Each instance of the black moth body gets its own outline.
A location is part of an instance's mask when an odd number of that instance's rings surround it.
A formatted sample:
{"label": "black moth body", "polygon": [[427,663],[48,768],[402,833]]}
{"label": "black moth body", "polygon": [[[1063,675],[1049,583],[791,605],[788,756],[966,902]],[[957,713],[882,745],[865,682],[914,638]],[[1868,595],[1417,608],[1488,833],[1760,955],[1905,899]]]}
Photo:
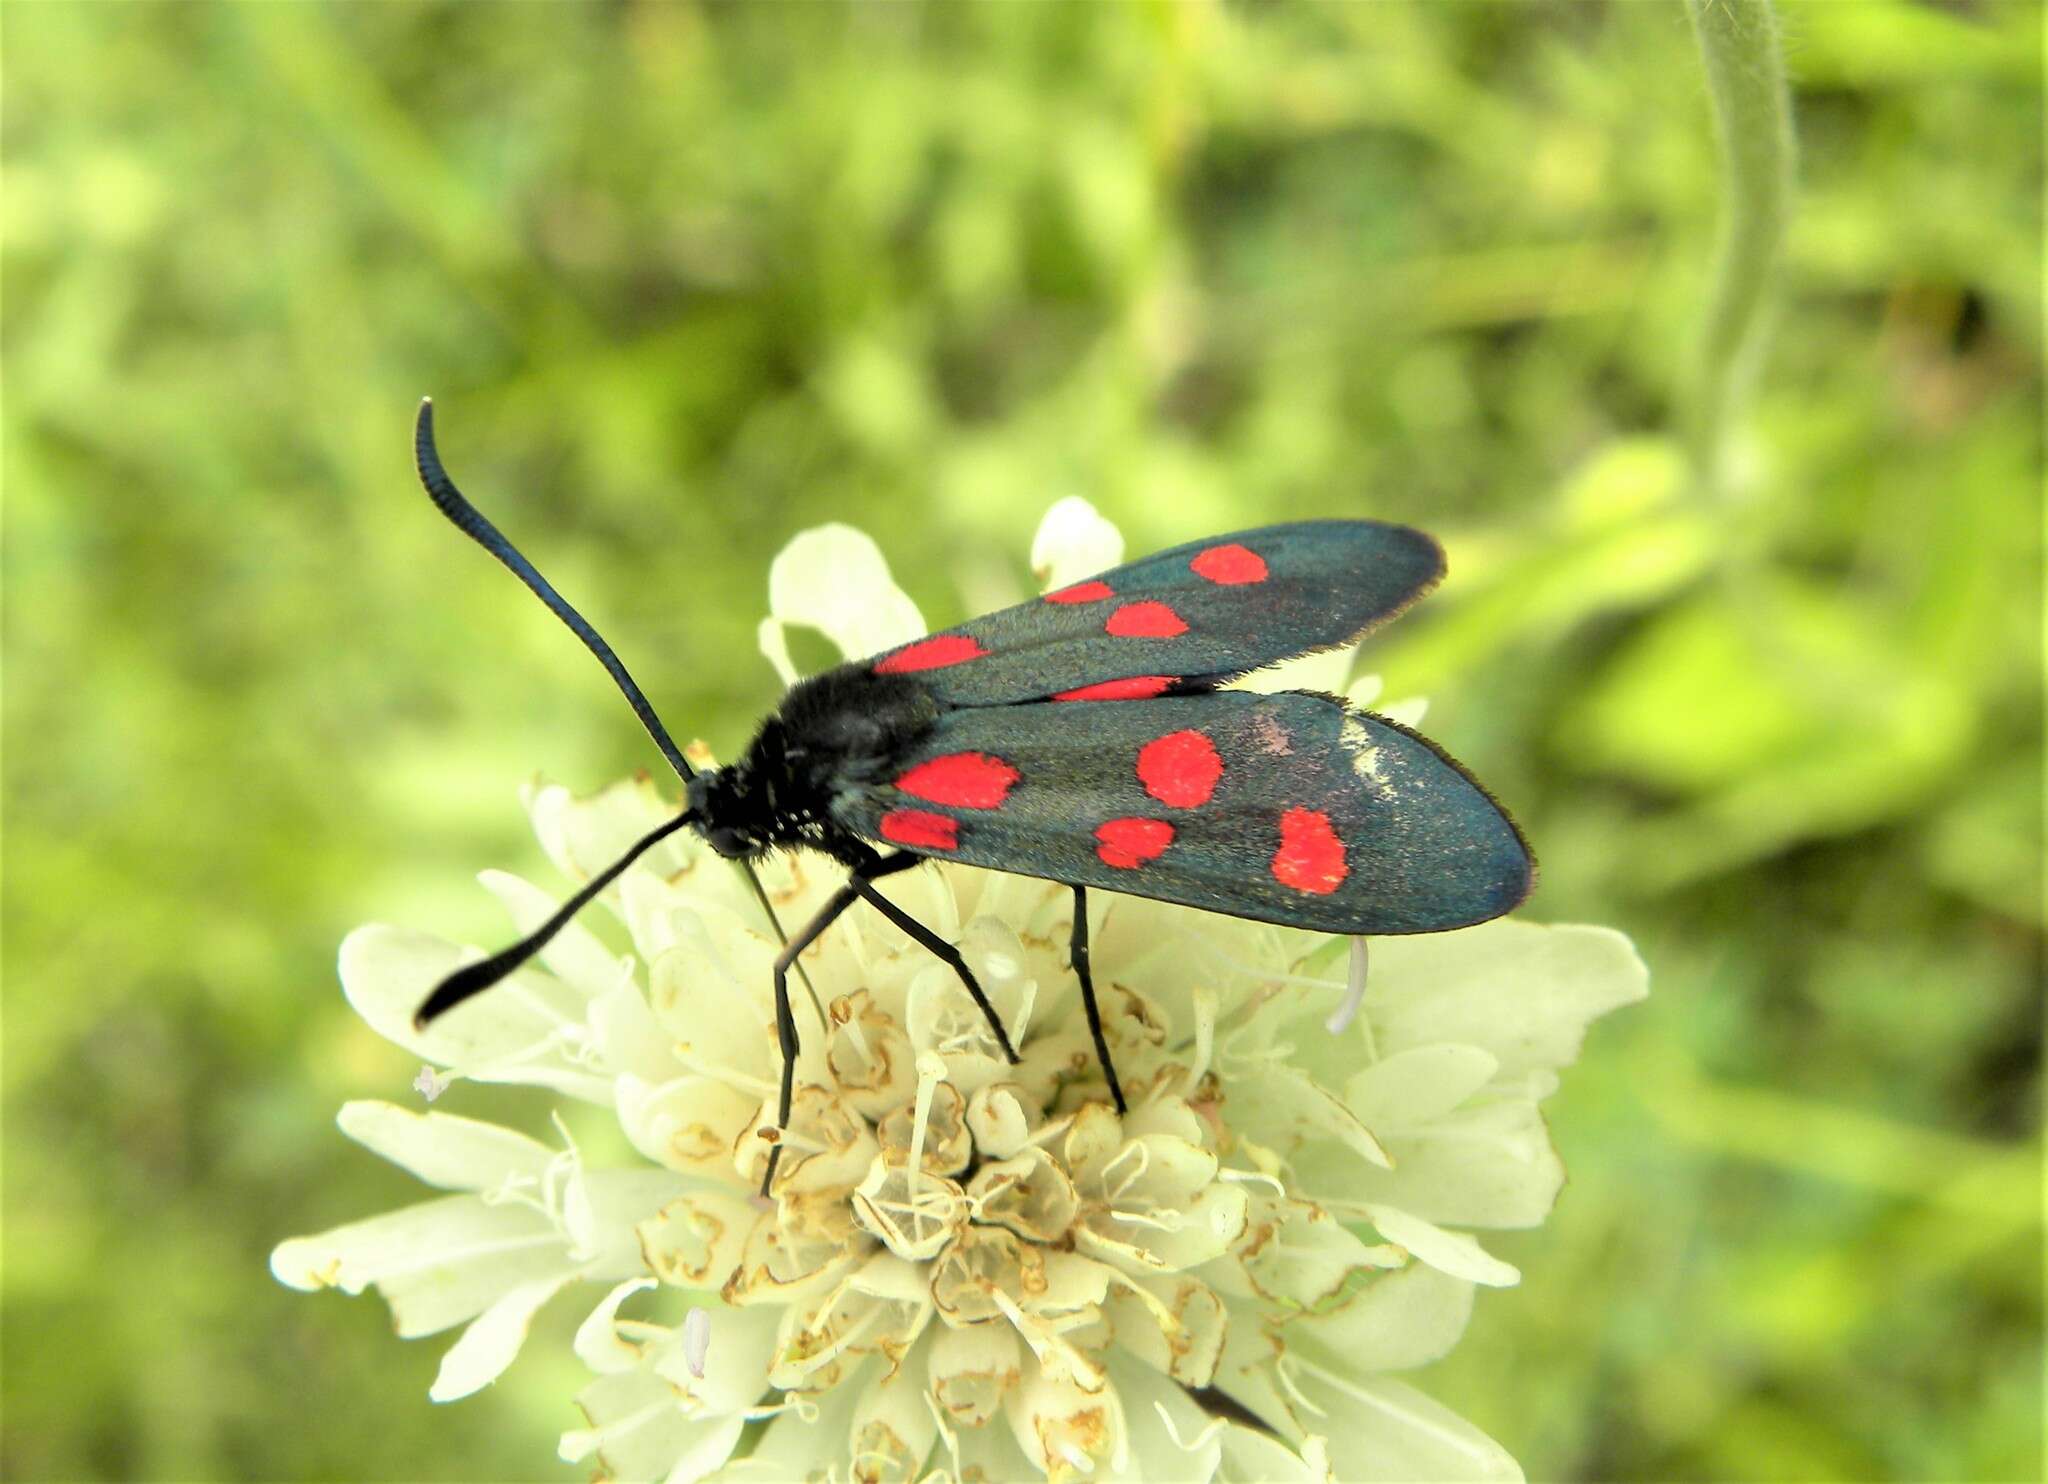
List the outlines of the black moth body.
{"label": "black moth body", "polygon": [[[1444,563],[1434,540],[1405,527],[1357,519],[1277,525],[1186,544],[890,651],[833,668],[794,686],[735,763],[712,771],[691,769],[612,650],[448,480],[433,446],[431,406],[423,403],[416,431],[418,471],[437,507],[524,580],[602,660],[688,788],[686,809],[645,836],[520,944],[449,975],[420,1008],[422,1024],[511,973],[656,841],[687,827],[746,868],[771,850],[813,849],[845,865],[849,880],[812,920],[787,936],[773,986],[783,1067],[775,1139],[790,1116],[798,1037],[785,979],[800,953],[855,901],[864,900],[954,969],[1013,1062],[1011,1039],[957,951],[875,889],[872,882],[933,858],[1055,880],[1075,892],[1071,960],[1113,1100],[1125,1110],[1089,973],[1085,890],[1093,886],[1287,926],[1354,935],[1435,932],[1486,921],[1516,907],[1533,885],[1531,853],[1505,812],[1446,754],[1412,731],[1325,694],[1220,690],[1224,681],[1279,660],[1346,643],[1402,611],[1440,580]],[[775,1143],[761,1189],[772,1187],[781,1146]]]}

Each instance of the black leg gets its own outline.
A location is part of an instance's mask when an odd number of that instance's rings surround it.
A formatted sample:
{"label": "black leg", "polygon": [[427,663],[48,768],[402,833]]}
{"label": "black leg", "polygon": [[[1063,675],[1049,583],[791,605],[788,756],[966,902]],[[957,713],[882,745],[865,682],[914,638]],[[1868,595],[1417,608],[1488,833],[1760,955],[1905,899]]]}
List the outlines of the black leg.
{"label": "black leg", "polygon": [[857,864],[854,874],[863,880],[872,882],[907,870],[924,863],[929,858],[905,851],[900,851],[887,857],[871,854],[871,858]]}
{"label": "black leg", "polygon": [[[872,882],[920,865],[925,858],[907,851],[885,857],[873,854],[854,862],[849,880],[781,951],[773,968],[778,1038],[783,1060],[778,1107],[778,1131],[785,1134],[792,1114],[795,1061],[799,1051],[799,1040],[787,988],[787,973],[806,949],[856,900],[864,899],[955,972],[985,1016],[1008,1060],[1015,1065],[1020,1059],[993,1008],[958,951],[871,887]],[[772,1149],[759,1193],[768,1197],[783,1147],[779,1138]],[[1094,1015],[1092,989],[1088,990],[1091,1019]],[[1116,1089],[1113,1070],[1110,1074],[1112,1090]],[[1116,1092],[1120,1111],[1123,1106],[1120,1092]],[[1098,1050],[1103,1045],[1097,1030]]]}
{"label": "black leg", "polygon": [[1119,1116],[1126,1114],[1128,1109],[1106,1040],[1091,975],[1085,890],[1081,885],[1073,885],[1074,902],[1070,960],[1081,986],[1090,1032]]}
{"label": "black leg", "polygon": [[800,1043],[786,983],[790,966],[860,895],[861,878],[857,875],[849,880],[781,951],[776,960],[773,973],[775,1010],[779,1045],[783,1059],[777,1117],[778,1139],[773,1147],[759,1192],[768,1197],[792,1114],[794,1071]]}
{"label": "black leg", "polygon": [[957,949],[872,888],[870,884],[876,875],[892,873],[917,862],[922,858],[906,853],[899,853],[880,862],[880,870],[858,872],[849,882],[849,888],[855,890],[879,912],[954,971],[984,1015],[1009,1062],[1015,1064],[1020,1060],[998,1016]]}

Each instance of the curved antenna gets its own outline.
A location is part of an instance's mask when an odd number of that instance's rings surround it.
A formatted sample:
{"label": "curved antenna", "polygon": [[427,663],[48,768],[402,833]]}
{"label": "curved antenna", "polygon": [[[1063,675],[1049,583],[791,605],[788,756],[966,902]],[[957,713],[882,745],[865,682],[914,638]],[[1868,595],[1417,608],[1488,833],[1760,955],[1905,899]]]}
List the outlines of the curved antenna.
{"label": "curved antenna", "polygon": [[[415,464],[423,487],[435,506],[457,527],[513,572],[588,648],[609,673],[672,768],[686,783],[697,776],[616,653],[587,620],[553,588],[524,555],[462,494],[443,468],[435,442],[431,397],[421,399],[415,426]],[[788,936],[752,863],[743,861],[741,865],[779,941],[787,944]],[[808,989],[811,984],[800,963],[797,971]],[[434,995],[437,1000],[448,987],[445,983]]]}
{"label": "curved antenna", "polygon": [[618,859],[592,879],[532,933],[500,952],[448,974],[414,1013],[414,1027],[423,1030],[433,1020],[464,1001],[490,988],[514,972],[557,935],[569,921],[651,847],[696,819],[687,809],[642,836]]}
{"label": "curved antenna", "polygon": [[457,527],[505,565],[575,633],[611,675],[643,725],[676,772],[686,782],[696,775],[616,653],[579,612],[567,602],[507,538],[465,498],[444,470],[434,440],[432,398],[421,399],[415,430],[415,462],[421,483],[437,508]]}

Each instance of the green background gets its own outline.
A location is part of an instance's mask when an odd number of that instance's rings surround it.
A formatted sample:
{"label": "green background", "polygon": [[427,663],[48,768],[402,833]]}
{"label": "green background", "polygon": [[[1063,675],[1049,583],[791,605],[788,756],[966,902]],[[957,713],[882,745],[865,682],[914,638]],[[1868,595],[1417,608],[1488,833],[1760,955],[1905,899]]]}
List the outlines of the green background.
{"label": "green background", "polygon": [[[805,525],[841,518],[868,528],[935,624],[1023,591],[1028,537],[1054,497],[1083,492],[1124,529],[1132,552],[1285,517],[1367,514],[1422,524],[1449,544],[1450,581],[1368,653],[1395,693],[1433,696],[1429,728],[1517,810],[1545,863],[1530,916],[1621,926],[1653,967],[1652,1000],[1599,1026],[1550,1108],[1572,1180],[1546,1228],[1489,1239],[1525,1284],[1483,1296],[1465,1343],[1418,1379],[1548,1479],[2027,1479],[2041,1474],[2040,987],[2041,12],[2028,4],[1805,3],[1785,10],[1803,178],[1769,354],[1720,492],[1698,488],[1676,446],[1721,206],[1709,102],[1684,9],[1647,1],[1537,5],[5,5],[5,1473],[8,1478],[563,1478],[552,1437],[574,1420],[566,1302],[489,1394],[443,1409],[424,1399],[443,1342],[398,1344],[377,1301],[290,1294],[265,1269],[272,1244],[421,1194],[332,1128],[345,1097],[407,1098],[414,1065],[351,1018],[332,972],[344,930],[374,917],[494,942],[503,928],[471,873],[498,864],[547,878],[515,797],[534,769],[583,788],[658,761],[588,656],[418,496],[407,462],[413,401],[433,392],[450,467],[618,644],[676,728],[731,754],[777,689],[752,645],[771,555]],[[454,1109],[540,1126],[542,1099],[460,1089]]]}

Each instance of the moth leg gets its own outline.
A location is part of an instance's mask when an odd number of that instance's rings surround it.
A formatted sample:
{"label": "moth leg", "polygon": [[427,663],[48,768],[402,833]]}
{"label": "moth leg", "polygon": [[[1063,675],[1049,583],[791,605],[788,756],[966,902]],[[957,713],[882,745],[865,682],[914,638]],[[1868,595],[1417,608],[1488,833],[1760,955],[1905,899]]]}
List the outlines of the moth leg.
{"label": "moth leg", "polygon": [[871,882],[912,868],[925,862],[929,858],[906,851],[899,851],[886,857],[870,853],[870,858],[859,863],[853,873],[863,880]]}
{"label": "moth leg", "polygon": [[880,913],[954,971],[984,1016],[1009,1062],[1016,1065],[1020,1060],[997,1014],[958,950],[874,889],[870,883],[876,876],[894,873],[918,862],[923,858],[904,852],[876,861],[876,868],[860,867],[848,883],[848,889],[854,890]]}
{"label": "moth leg", "polygon": [[773,1145],[760,1189],[761,1196],[768,1197],[783,1147],[781,1135],[785,1134],[792,1114],[795,1062],[801,1048],[787,984],[788,972],[799,956],[858,898],[857,876],[840,889],[779,953],[773,969],[775,1015],[782,1062],[777,1119],[778,1141]]}
{"label": "moth leg", "polygon": [[1080,982],[1090,1032],[1117,1111],[1120,1116],[1128,1112],[1127,1102],[1121,1088],[1106,1039],[1091,975],[1085,890],[1081,885],[1074,885],[1073,923],[1070,944],[1070,962]]}

